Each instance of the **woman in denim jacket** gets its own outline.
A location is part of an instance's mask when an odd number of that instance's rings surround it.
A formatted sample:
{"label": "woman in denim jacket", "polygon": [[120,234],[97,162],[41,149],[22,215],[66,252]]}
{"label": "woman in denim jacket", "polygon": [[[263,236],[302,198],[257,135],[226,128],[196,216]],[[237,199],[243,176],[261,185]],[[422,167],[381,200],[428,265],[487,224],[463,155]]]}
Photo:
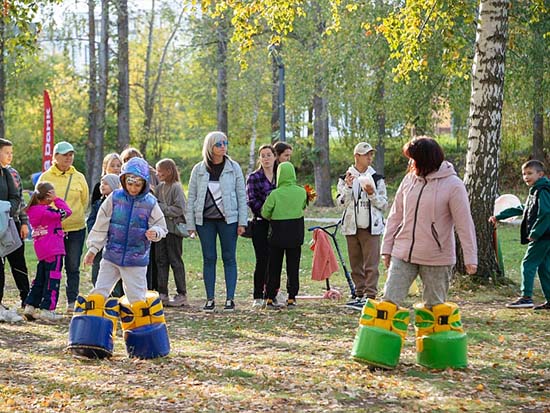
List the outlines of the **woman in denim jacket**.
{"label": "woman in denim jacket", "polygon": [[203,160],[195,165],[191,173],[188,191],[188,202],[186,212],[187,227],[191,236],[197,233],[200,239],[203,258],[203,274],[207,298],[203,311],[208,312],[215,312],[215,289],[217,256],[216,251],[216,237],[220,238],[226,285],[226,299],[223,311],[235,311],[234,297],[237,279],[236,246],[238,236],[244,232],[247,222],[247,207],[244,177],[240,166],[227,155],[228,139],[224,133],[215,131],[208,134],[205,138],[203,146]]}

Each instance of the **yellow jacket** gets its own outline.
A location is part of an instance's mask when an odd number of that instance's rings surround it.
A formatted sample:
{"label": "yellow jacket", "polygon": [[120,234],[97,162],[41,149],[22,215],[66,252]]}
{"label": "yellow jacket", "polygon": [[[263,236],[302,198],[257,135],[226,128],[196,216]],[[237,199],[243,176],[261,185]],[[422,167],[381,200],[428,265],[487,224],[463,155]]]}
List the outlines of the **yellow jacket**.
{"label": "yellow jacket", "polygon": [[[57,168],[56,163],[41,175],[38,182],[50,182],[54,187],[57,196],[65,200],[73,212],[69,217],[62,221],[63,230],[67,232],[80,230],[86,227],[85,220],[85,212],[88,206],[89,198],[89,189],[84,175],[71,166],[68,171],[63,172]],[[67,189],[70,181],[70,186],[68,192]]]}

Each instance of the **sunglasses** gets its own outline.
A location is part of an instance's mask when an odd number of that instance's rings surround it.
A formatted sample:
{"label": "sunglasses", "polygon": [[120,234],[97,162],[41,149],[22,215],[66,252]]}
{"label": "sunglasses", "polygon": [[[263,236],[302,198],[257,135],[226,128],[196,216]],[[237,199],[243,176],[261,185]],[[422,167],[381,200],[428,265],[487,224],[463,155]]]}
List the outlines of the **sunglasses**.
{"label": "sunglasses", "polygon": [[142,178],[131,176],[127,176],[126,179],[126,184],[131,185],[141,185],[145,182]]}
{"label": "sunglasses", "polygon": [[227,141],[219,141],[214,144],[215,147],[220,148],[223,146],[228,147],[229,142]]}

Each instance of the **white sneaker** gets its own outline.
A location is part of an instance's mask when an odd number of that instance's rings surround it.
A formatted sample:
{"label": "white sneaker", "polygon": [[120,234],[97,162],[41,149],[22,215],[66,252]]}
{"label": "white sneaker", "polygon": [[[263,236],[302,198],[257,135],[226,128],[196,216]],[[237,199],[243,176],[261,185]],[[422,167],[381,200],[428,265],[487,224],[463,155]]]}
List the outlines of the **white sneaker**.
{"label": "white sneaker", "polygon": [[280,290],[279,290],[275,299],[278,303],[284,303],[286,302],[288,298],[288,294],[283,292]]}
{"label": "white sneaker", "polygon": [[23,314],[23,317],[28,321],[33,321],[37,318],[36,309],[34,306],[26,304]]}
{"label": "white sneaker", "polygon": [[265,301],[262,299],[254,299],[252,306],[253,309],[263,309],[265,306]]}
{"label": "white sneaker", "polygon": [[15,309],[8,309],[8,308],[1,304],[0,305],[0,321],[3,321],[11,323],[17,323],[23,321],[23,317],[20,316]]}
{"label": "white sneaker", "polygon": [[40,312],[39,318],[44,321],[47,322],[56,322],[60,321],[64,318],[62,314],[57,314],[53,311],[42,309]]}

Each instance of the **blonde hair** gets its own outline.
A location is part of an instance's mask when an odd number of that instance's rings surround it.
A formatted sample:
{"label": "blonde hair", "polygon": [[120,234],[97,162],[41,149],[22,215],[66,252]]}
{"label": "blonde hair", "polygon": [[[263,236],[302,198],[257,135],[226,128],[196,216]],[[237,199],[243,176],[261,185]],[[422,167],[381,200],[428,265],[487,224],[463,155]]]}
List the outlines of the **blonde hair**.
{"label": "blonde hair", "polygon": [[122,161],[122,163],[125,163],[132,158],[136,157],[143,158],[143,156],[141,152],[136,148],[132,147],[128,147],[121,152],[120,157]]}
{"label": "blonde hair", "polygon": [[228,141],[227,136],[223,132],[219,131],[214,131],[207,134],[204,140],[202,153],[203,157],[203,160],[208,167],[212,164],[213,150],[214,145],[218,142],[223,140]]}
{"label": "blonde hair", "polygon": [[165,181],[167,184],[171,184],[175,182],[179,182],[180,180],[179,174],[176,163],[172,159],[168,158],[164,158],[156,163],[156,169],[163,169],[167,171],[169,176],[167,180]]}
{"label": "blonde hair", "polygon": [[123,164],[121,156],[117,153],[109,153],[103,158],[102,167],[102,176],[106,175],[108,173],[107,170],[112,162],[114,160],[118,160]]}

